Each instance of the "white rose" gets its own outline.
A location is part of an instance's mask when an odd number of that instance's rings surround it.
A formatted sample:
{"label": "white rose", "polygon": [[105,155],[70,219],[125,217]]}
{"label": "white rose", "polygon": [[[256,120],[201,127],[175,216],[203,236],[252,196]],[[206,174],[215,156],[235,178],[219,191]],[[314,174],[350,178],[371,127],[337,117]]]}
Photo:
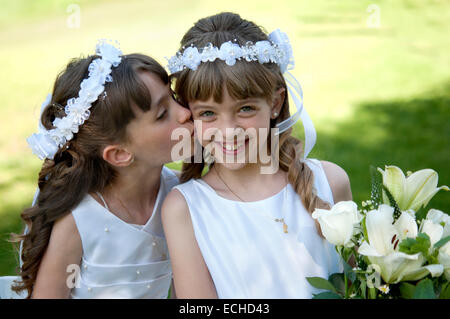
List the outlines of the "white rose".
{"label": "white rose", "polygon": [[356,203],[352,201],[341,201],[334,205],[330,210],[320,209],[315,209],[312,215],[313,218],[318,220],[323,234],[329,242],[337,246],[344,246],[351,247],[353,244],[351,240],[355,231],[355,226],[361,221],[362,217],[358,211]]}

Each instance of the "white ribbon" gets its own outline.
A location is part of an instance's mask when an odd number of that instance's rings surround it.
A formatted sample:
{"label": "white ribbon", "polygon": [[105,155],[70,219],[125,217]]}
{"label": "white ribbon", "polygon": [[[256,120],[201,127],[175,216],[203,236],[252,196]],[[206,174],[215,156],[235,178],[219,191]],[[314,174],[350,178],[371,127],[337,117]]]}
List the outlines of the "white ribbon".
{"label": "white ribbon", "polygon": [[308,155],[315,145],[317,136],[315,128],[312,121],[303,105],[303,93],[301,86],[297,80],[288,70],[292,70],[295,64],[289,39],[287,35],[278,29],[269,34],[269,39],[279,46],[283,48],[283,52],[288,52],[288,55],[283,60],[280,67],[286,82],[289,94],[292,98],[296,107],[296,112],[287,119],[275,125],[280,130],[275,134],[277,135],[285,131],[291,127],[301,118],[304,127],[305,137],[304,153],[303,158],[306,159]]}
{"label": "white ribbon", "polygon": [[306,159],[309,154],[315,145],[317,136],[315,128],[313,123],[306,110],[303,105],[303,93],[300,85],[296,79],[291,73],[287,71],[284,75],[286,81],[289,94],[292,98],[297,109],[295,113],[287,119],[281,122],[276,124],[276,128],[280,128],[276,134],[277,135],[285,131],[291,127],[301,118],[304,127],[305,139],[304,152],[303,159]]}

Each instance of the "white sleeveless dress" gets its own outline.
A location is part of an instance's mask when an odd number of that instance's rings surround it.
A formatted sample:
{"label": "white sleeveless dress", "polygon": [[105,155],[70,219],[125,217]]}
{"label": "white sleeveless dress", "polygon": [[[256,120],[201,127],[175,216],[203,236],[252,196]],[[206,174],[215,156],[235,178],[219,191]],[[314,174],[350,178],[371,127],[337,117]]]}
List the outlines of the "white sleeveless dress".
{"label": "white sleeveless dress", "polygon": [[161,221],[161,207],[164,199],[173,186],[179,183],[177,176],[168,168],[162,167],[160,187],[152,215],[146,224],[142,226],[126,223],[96,201],[92,196],[88,195],[81,202],[72,212],[82,241],[83,253],[79,276],[75,286],[71,291],[71,298],[167,298],[171,282],[172,274],[168,251]]}
{"label": "white sleeveless dress", "polygon": [[[197,242],[215,285],[219,298],[266,298],[270,299],[283,298],[311,298],[312,294],[321,292],[309,285],[305,277],[318,276],[327,279],[330,274],[342,271],[342,264],[334,246],[318,235],[314,221],[302,204],[300,199],[290,184],[278,193],[268,198],[252,202],[235,201],[221,197],[207,183],[200,179],[195,179],[175,186],[183,195],[188,205]],[[313,170],[316,195],[333,205],[334,203],[331,189],[320,161],[313,159],[306,159],[307,165]],[[283,224],[274,220],[283,218],[288,227],[288,233],[283,232]]]}

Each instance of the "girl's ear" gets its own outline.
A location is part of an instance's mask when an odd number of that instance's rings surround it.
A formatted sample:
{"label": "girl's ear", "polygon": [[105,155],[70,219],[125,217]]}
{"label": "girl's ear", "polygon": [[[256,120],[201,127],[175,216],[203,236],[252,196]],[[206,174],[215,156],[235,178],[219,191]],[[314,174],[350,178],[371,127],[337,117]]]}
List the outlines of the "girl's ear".
{"label": "girl's ear", "polygon": [[275,92],[273,96],[272,103],[271,118],[273,119],[277,118],[284,103],[284,101],[286,96],[285,91],[286,93],[286,89],[285,88],[281,88],[276,91]]}
{"label": "girl's ear", "polygon": [[128,151],[129,150],[124,149],[122,145],[109,145],[104,148],[103,153],[102,155],[104,160],[114,166],[119,167],[124,167],[128,166],[134,161],[134,157],[133,154]]}

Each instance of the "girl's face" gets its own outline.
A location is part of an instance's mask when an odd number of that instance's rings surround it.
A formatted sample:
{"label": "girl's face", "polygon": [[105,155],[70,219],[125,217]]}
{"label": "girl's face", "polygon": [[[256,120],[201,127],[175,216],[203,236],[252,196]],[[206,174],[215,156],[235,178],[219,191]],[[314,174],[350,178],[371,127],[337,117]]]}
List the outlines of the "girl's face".
{"label": "girl's face", "polygon": [[142,72],[139,76],[148,88],[152,98],[152,103],[149,111],[144,112],[138,108],[135,109],[136,118],[130,122],[127,128],[128,140],[127,148],[134,156],[136,161],[142,162],[146,165],[154,166],[158,166],[172,161],[171,156],[171,149],[179,140],[172,140],[171,135],[173,130],[179,128],[184,128],[193,134],[193,124],[191,120],[191,112],[186,108],[177,103],[173,98],[169,84],[164,84],[158,76],[148,72]]}
{"label": "girl's face", "polygon": [[210,150],[216,161],[229,169],[236,170],[241,168],[250,163],[255,163],[259,162],[259,150],[267,149],[267,137],[270,136],[270,119],[274,118],[273,112],[279,112],[278,106],[271,105],[265,98],[254,98],[243,100],[237,100],[231,97],[225,86],[224,90],[222,103],[218,103],[214,101],[213,97],[206,101],[194,101],[189,103],[195,125],[195,132],[197,140],[208,150]]}

